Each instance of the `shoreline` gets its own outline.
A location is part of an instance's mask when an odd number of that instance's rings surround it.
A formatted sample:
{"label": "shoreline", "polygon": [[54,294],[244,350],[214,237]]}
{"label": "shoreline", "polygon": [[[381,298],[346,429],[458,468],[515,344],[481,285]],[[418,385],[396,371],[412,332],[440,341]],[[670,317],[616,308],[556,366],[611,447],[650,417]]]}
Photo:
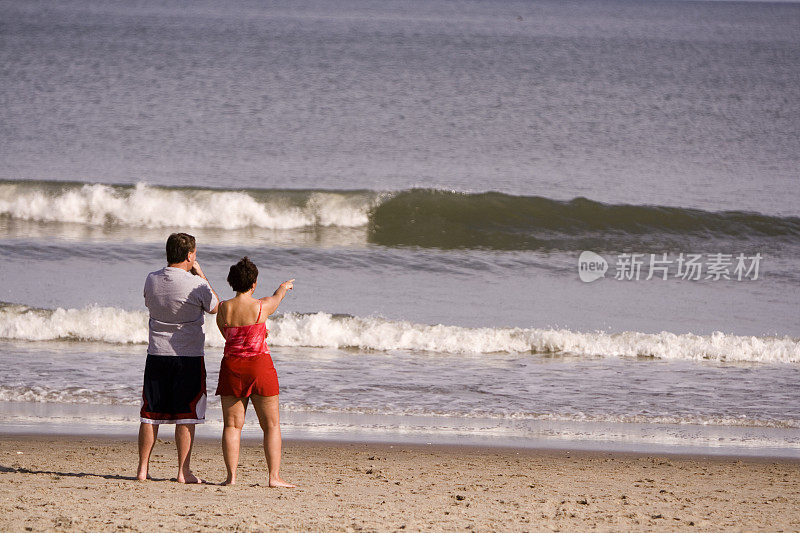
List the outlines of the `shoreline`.
{"label": "shoreline", "polygon": [[[489,448],[500,446],[516,449],[586,451],[625,453],[707,456],[757,457],[800,460],[800,432],[792,428],[745,426],[721,426],[689,424],[641,423],[561,420],[507,420],[407,415],[374,415],[343,413],[284,411],[280,419],[285,440],[342,443],[354,442],[385,443],[403,445],[466,445]],[[124,438],[136,435],[139,423],[137,409],[126,405],[65,404],[30,402],[0,402],[0,433],[18,435],[106,437],[110,436]],[[209,407],[205,423],[197,427],[197,438],[217,439],[222,432],[221,410]],[[243,431],[244,439],[260,439],[261,432],[252,409],[248,413]]]}
{"label": "shoreline", "polygon": [[[175,448],[171,438],[159,439],[151,461],[152,482],[134,481],[137,452],[135,435],[125,438],[25,435],[2,435],[0,445],[0,529],[7,530],[151,530],[159,527],[203,531],[238,528],[251,531],[324,529],[381,531],[430,529],[436,531],[459,529],[526,531],[531,530],[709,529],[800,529],[800,460],[500,448],[465,445],[407,445],[284,440],[282,475],[299,489],[267,489],[266,467],[260,443],[250,439],[243,442],[238,485],[229,488],[213,484],[185,486],[169,480],[175,476]],[[224,480],[224,467],[218,441],[205,438],[196,440],[192,461],[194,472],[214,483]]]}
{"label": "shoreline", "polygon": [[[614,449],[597,449],[518,446],[504,444],[490,445],[475,443],[430,443],[395,441],[367,441],[354,439],[296,438],[282,437],[283,448],[290,446],[305,447],[363,447],[377,450],[410,449],[418,452],[435,451],[451,453],[490,454],[513,454],[523,456],[545,456],[550,455],[600,457],[612,456],[632,460],[642,458],[656,457],[672,458],[678,460],[760,463],[800,465],[800,457],[759,455],[713,454],[673,451],[655,453],[647,451],[622,451]],[[136,443],[138,426],[128,435],[118,434],[103,436],[91,433],[67,433],[51,434],[31,432],[23,433],[0,434],[0,445],[4,442],[47,442],[54,441],[75,442],[98,441],[110,443]],[[195,436],[195,445],[211,446],[220,445],[221,437]],[[262,437],[242,434],[241,441],[243,445],[261,446]],[[168,433],[158,435],[157,445],[173,445],[174,435],[169,427]]]}

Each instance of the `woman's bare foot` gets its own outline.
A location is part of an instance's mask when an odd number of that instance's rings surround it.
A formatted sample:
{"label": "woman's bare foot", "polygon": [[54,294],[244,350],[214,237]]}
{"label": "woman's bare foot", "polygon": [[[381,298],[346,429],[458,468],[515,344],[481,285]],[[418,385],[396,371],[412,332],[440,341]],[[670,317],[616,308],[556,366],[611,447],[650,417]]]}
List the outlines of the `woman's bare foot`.
{"label": "woman's bare foot", "polygon": [[177,478],[178,483],[191,484],[202,484],[206,482],[200,478],[196,476],[191,472],[186,473],[180,473]]}
{"label": "woman's bare foot", "polygon": [[269,487],[277,487],[292,488],[296,488],[296,485],[289,483],[285,481],[279,477],[275,478],[270,478],[269,483]]}
{"label": "woman's bare foot", "polygon": [[220,484],[224,486],[235,485],[236,483],[236,479],[234,478],[229,478],[225,481]]}

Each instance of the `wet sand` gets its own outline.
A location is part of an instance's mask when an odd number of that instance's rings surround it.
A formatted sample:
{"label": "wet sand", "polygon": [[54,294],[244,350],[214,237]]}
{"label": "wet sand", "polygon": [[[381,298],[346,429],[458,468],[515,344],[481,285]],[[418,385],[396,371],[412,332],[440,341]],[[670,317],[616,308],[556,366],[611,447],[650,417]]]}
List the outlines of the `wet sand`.
{"label": "wet sand", "polygon": [[[467,447],[285,441],[282,477],[301,486],[296,489],[269,489],[266,484],[266,467],[259,441],[243,442],[238,486],[226,487],[213,484],[186,486],[175,483],[175,453],[173,440],[159,439],[151,465],[152,482],[136,482],[133,477],[137,458],[135,435],[126,440],[83,437],[1,436],[0,441],[0,529],[5,531],[80,530],[242,530],[436,531],[627,530],[800,530],[800,461],[686,456],[669,456]],[[225,472],[218,441],[197,441],[192,460],[194,472],[211,482],[222,482]]]}

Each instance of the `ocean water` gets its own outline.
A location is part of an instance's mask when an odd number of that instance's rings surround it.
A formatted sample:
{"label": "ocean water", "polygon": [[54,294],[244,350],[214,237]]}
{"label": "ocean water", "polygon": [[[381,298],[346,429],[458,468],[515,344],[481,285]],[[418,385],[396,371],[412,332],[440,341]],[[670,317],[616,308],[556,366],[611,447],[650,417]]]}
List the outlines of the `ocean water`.
{"label": "ocean water", "polygon": [[[800,3],[609,0],[578,2],[449,1],[409,2],[120,2],[76,0],[63,3],[0,1],[0,426],[5,430],[134,434],[148,332],[142,290],[145,275],[164,265],[164,240],[174,230],[196,235],[199,260],[218,293],[233,296],[224,281],[229,266],[246,254],[260,267],[259,293],[266,296],[284,279],[296,278],[296,287],[268,323],[270,344],[279,375],[285,435],[298,437],[800,456],[800,208]],[[212,321],[207,326],[208,385],[213,392],[223,342]],[[593,251],[608,264],[604,277],[588,283],[578,277],[581,252]],[[219,402],[212,396],[205,436],[220,433]],[[687,271],[691,257],[701,270]]]}

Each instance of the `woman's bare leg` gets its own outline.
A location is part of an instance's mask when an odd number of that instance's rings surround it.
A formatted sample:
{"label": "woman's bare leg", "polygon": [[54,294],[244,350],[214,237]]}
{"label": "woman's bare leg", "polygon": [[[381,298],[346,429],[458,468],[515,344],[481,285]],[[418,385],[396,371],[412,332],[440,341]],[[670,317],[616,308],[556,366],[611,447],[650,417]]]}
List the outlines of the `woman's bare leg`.
{"label": "woman's bare leg", "polygon": [[139,461],[137,475],[137,479],[141,481],[148,479],[149,475],[149,461],[158,433],[158,424],[140,423],[140,427],[138,437]]}
{"label": "woman's bare leg", "polygon": [[278,395],[268,397],[252,395],[252,401],[264,434],[263,444],[269,472],[269,487],[287,487],[292,488],[297,486],[284,481],[279,475],[281,456],[281,435],[279,421],[279,406]]}
{"label": "woman's bare leg", "polygon": [[236,476],[240,451],[241,432],[243,427],[248,399],[246,398],[237,398],[233,396],[221,396],[221,400],[223,412],[224,424],[222,443],[223,455],[227,471],[227,479],[223,484],[228,485],[232,485],[236,483]]}

